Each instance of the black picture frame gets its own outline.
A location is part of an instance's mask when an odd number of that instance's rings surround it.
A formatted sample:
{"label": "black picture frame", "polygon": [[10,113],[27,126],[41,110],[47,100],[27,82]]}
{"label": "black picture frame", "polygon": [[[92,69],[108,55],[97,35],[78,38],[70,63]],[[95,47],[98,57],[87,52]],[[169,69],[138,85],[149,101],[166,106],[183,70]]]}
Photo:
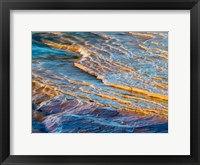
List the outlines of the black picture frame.
{"label": "black picture frame", "polygon": [[[200,80],[200,68],[198,65],[200,62],[199,54],[200,48],[200,5],[199,0],[56,0],[0,0],[0,75],[0,148],[0,162],[5,165],[8,164],[100,164],[138,164],[142,165],[147,164],[182,164],[188,164],[196,165],[200,164],[200,145],[199,141],[200,137],[200,116],[199,109],[200,99],[199,101],[200,89],[198,83]],[[179,155],[162,155],[164,156],[153,155],[143,156],[145,155],[135,156],[116,156],[112,155],[92,156],[80,155],[82,156],[62,156],[54,155],[56,156],[38,155],[33,156],[17,155],[10,155],[10,10],[75,10],[73,9],[81,10],[87,9],[106,10],[108,9],[113,10],[167,10],[190,10],[190,33],[191,41],[190,46],[191,50],[190,54],[191,62],[191,78],[190,76],[191,104],[190,109],[191,113],[190,134],[190,149],[191,153],[189,156]]]}

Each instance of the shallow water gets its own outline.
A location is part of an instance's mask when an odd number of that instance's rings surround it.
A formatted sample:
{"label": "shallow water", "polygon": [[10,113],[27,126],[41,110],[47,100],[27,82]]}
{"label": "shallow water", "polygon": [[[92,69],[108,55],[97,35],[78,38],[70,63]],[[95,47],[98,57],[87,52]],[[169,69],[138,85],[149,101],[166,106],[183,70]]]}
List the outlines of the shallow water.
{"label": "shallow water", "polygon": [[163,133],[168,132],[168,32],[32,32],[32,131],[46,133],[129,133]]}

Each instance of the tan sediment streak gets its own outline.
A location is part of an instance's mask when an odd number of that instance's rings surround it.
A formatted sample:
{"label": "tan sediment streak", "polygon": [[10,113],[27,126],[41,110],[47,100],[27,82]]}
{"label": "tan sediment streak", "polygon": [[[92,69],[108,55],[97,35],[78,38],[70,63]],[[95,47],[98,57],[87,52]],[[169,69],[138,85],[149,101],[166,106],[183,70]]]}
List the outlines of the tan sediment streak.
{"label": "tan sediment streak", "polygon": [[[122,103],[128,104],[132,104],[130,103],[134,104],[130,101],[124,100],[114,96],[118,96],[126,99],[134,99],[139,101],[143,101],[149,103],[157,105],[167,110],[168,108],[168,107],[163,105],[158,102],[147,99],[140,97],[138,97],[130,95],[119,94],[109,91],[109,93],[107,94],[100,94],[102,93],[97,94],[93,92],[86,90],[80,88],[79,90],[84,93],[88,94],[92,94],[102,97],[102,98],[106,98],[112,100],[117,100],[119,103],[124,104]],[[108,92],[106,91],[101,91],[104,92]],[[113,94],[111,95],[108,94]]]}
{"label": "tan sediment streak", "polygon": [[59,89],[56,88],[54,84],[48,85],[50,84],[43,84],[45,83],[38,81],[40,80],[33,80],[32,82],[33,94],[45,94],[50,98],[52,98],[61,94],[63,94],[70,95],[70,96],[83,98],[90,99],[88,96],[77,95],[77,94],[70,92]]}
{"label": "tan sediment streak", "polygon": [[129,32],[127,33],[132,35],[141,37],[150,39],[153,38],[154,38],[154,36],[150,34],[141,33]]}
{"label": "tan sediment streak", "polygon": [[167,119],[168,113],[168,112],[167,108],[158,108],[160,109],[154,108],[145,108],[137,106],[130,101],[121,99],[117,97],[112,96],[105,94],[96,94],[97,96],[108,99],[113,100],[115,100],[119,102],[120,104],[124,104],[124,106],[120,106],[120,109],[119,107],[111,106],[112,107],[119,110],[119,111],[123,111],[123,110],[136,113],[139,114],[148,115],[153,114],[151,115],[159,116],[163,118]]}
{"label": "tan sediment streak", "polygon": [[89,32],[99,36],[100,37],[107,40],[113,38],[109,36],[107,36],[107,35],[94,32]]}
{"label": "tan sediment streak", "polygon": [[168,85],[167,84],[155,83],[154,86],[162,88],[166,90],[168,89]]}
{"label": "tan sediment streak", "polygon": [[157,56],[162,58],[168,60],[168,56],[156,54]]}
{"label": "tan sediment streak", "polygon": [[74,63],[74,67],[75,66],[88,73],[97,77],[97,78],[102,80],[104,78],[101,76],[100,75],[89,68],[88,68],[83,65],[79,63]]}
{"label": "tan sediment streak", "polygon": [[164,108],[165,109],[169,108],[155,101],[153,101],[139,97],[127,95],[120,94],[116,94],[116,95],[124,98],[133,99],[146,102],[149,103],[151,103],[159,106]]}
{"label": "tan sediment streak", "polygon": [[150,77],[154,80],[162,81],[161,80],[163,79],[160,77]]}
{"label": "tan sediment streak", "polygon": [[147,91],[140,89],[132,87],[120,85],[114,84],[109,83],[111,84],[106,84],[106,85],[121,89],[122,89],[132,92],[136,92],[137,93],[146,95],[150,97],[153,97],[168,101],[168,96],[163,95],[154,93],[151,93]]}
{"label": "tan sediment streak", "polygon": [[56,97],[54,96],[60,95],[60,93],[57,89],[56,91],[52,86],[46,84],[42,84],[42,83],[36,80],[33,80],[32,83],[33,93],[37,93],[37,94],[41,93],[45,94],[44,93],[48,95],[50,97]]}
{"label": "tan sediment streak", "polygon": [[110,83],[106,83],[104,79],[101,75],[98,75],[98,73],[94,72],[90,69],[78,63],[74,63],[75,66],[85,71],[86,72],[90,73],[92,75],[96,76],[97,78],[102,80],[104,84],[109,86],[125,90],[132,92],[134,92],[148,96],[154,98],[162,99],[163,100],[168,101],[168,96],[163,95],[154,93],[151,93],[147,91],[140,89],[132,87],[120,85]]}
{"label": "tan sediment streak", "polygon": [[132,102],[131,101],[123,100],[119,98],[112,96],[111,96],[104,94],[97,94],[95,95],[99,96],[103,98],[106,98],[112,100],[117,100],[119,103],[124,104],[132,104]]}
{"label": "tan sediment streak", "polygon": [[[121,70],[128,72],[131,72],[131,68],[125,67],[123,66],[119,63],[111,61],[102,56],[100,55],[102,54],[97,54],[99,55],[95,54],[98,59],[103,60],[104,64],[105,63],[109,66],[115,67],[120,69]],[[94,62],[93,60],[92,62]]]}
{"label": "tan sediment streak", "polygon": [[165,57],[168,57],[168,51],[157,48],[153,48],[152,50],[151,48],[151,52],[156,53],[154,54],[159,54]]}
{"label": "tan sediment streak", "polygon": [[165,46],[163,44],[153,41],[151,43],[158,46]]}
{"label": "tan sediment streak", "polygon": [[144,116],[142,115],[147,116],[147,115],[152,116],[152,115],[154,116],[158,116],[164,119],[165,120],[169,119],[168,118],[168,110],[164,109],[151,108],[147,108],[141,107],[143,108],[133,105],[135,106],[130,107],[130,106],[123,105],[125,106],[120,107],[120,108],[116,106],[111,106],[116,109],[120,112],[125,112],[125,113],[127,112],[134,113]]}
{"label": "tan sediment streak", "polygon": [[142,49],[146,51],[149,49],[145,46],[140,44],[138,46]]}
{"label": "tan sediment streak", "polygon": [[157,35],[163,37],[164,38],[168,36],[168,34],[161,33],[151,32],[151,34]]}
{"label": "tan sediment streak", "polygon": [[46,40],[42,40],[43,43],[49,46],[57,49],[66,50],[73,52],[78,52],[82,54],[89,54],[89,51],[87,50],[82,46],[78,45],[73,45],[61,44],[54,42]]}

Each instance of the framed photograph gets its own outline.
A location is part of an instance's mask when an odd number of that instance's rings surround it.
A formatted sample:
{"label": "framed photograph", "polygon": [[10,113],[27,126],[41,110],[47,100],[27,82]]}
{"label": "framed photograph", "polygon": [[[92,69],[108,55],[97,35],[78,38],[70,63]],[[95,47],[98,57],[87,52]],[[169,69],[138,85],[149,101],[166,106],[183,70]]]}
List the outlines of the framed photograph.
{"label": "framed photograph", "polygon": [[1,18],[0,69],[1,94],[0,98],[1,136],[1,151],[0,158],[1,164],[126,164],[200,164],[199,131],[199,93],[198,89],[199,69],[199,30],[200,4],[198,0],[176,0],[172,1],[166,0],[161,1],[153,0],[99,0],[95,1],[87,0],[74,1],[66,0],[1,0]]}

